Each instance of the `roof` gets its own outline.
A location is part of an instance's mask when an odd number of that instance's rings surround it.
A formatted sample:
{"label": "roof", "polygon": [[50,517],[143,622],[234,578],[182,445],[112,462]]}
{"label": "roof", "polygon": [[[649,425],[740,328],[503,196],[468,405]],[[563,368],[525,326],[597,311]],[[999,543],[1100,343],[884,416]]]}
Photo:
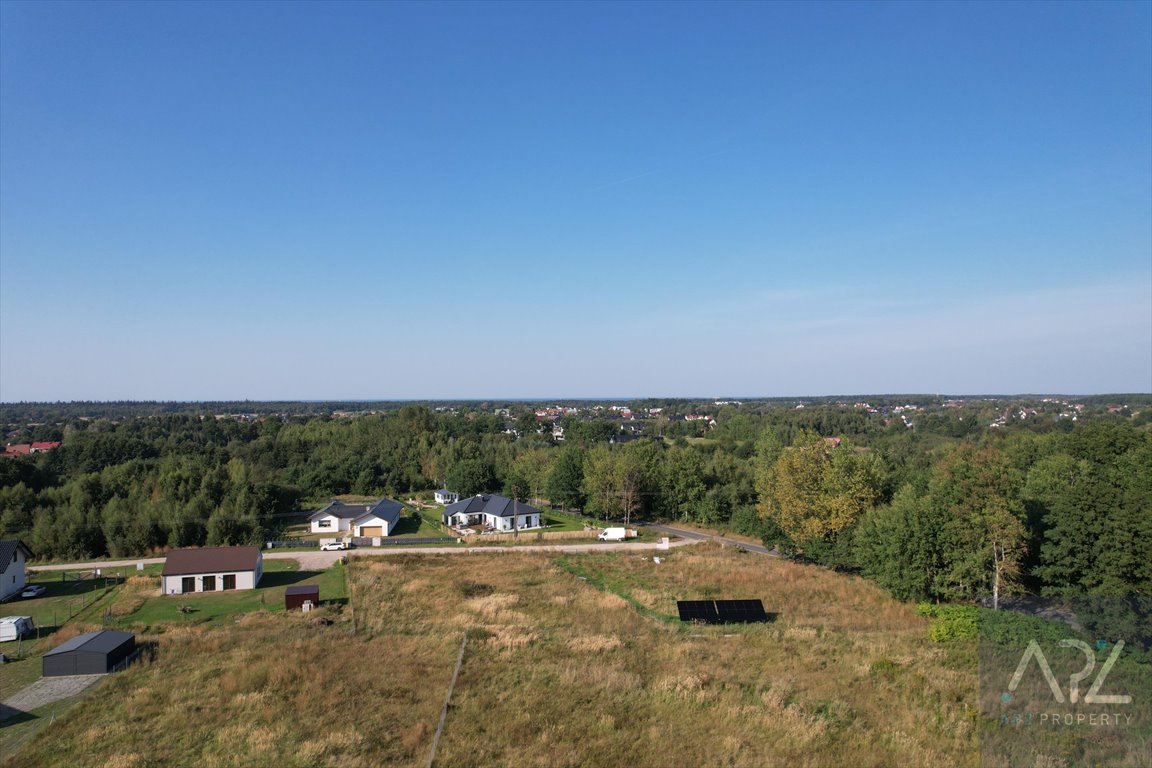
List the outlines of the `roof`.
{"label": "roof", "polygon": [[135,640],[132,633],[114,630],[103,630],[76,636],[44,654],[45,657],[73,651],[100,653],[110,652],[121,646],[128,640]]}
{"label": "roof", "polygon": [[319,594],[319,585],[299,585],[297,586],[290,586],[286,587],[285,595],[304,595]]}
{"label": "roof", "polygon": [[449,516],[462,513],[467,514],[486,514],[501,517],[511,517],[517,514],[522,515],[540,513],[537,509],[526,504],[520,503],[514,504],[512,499],[498,495],[477,495],[446,506],[443,514]]}
{"label": "roof", "polygon": [[435,491],[435,494],[440,495],[455,495],[459,496],[458,492],[451,491],[447,489],[439,489]]}
{"label": "roof", "polygon": [[207,573],[216,573],[230,571],[254,571],[261,559],[260,547],[252,546],[235,546],[233,547],[213,547],[178,549],[168,553],[162,573],[163,576]]}
{"label": "roof", "polygon": [[341,519],[356,520],[373,513],[379,518],[394,523],[399,520],[403,505],[396,501],[385,498],[377,502],[364,504],[347,504],[340,501],[334,500],[323,508],[312,513],[307,520],[311,521],[329,516]]}
{"label": "roof", "polygon": [[26,560],[32,556],[30,550],[21,542],[17,539],[13,540],[6,540],[0,541],[0,571],[7,569],[8,565],[13,561],[17,550],[23,550]]}

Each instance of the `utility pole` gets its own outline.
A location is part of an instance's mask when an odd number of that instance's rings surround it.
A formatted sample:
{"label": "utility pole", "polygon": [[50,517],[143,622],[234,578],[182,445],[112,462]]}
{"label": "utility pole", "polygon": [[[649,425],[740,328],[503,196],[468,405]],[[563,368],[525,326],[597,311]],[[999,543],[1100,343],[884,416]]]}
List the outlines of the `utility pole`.
{"label": "utility pole", "polygon": [[514,511],[514,537],[518,539],[519,520],[518,505],[519,487],[514,485],[513,488],[514,499],[513,497]]}

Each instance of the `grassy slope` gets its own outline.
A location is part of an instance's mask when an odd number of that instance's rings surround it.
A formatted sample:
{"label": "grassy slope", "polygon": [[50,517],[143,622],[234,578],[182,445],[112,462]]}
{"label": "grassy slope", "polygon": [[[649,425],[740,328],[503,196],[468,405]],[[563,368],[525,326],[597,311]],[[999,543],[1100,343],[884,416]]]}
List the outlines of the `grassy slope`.
{"label": "grassy slope", "polygon": [[[463,634],[471,637],[437,757],[437,765],[675,765],[822,766],[843,763],[847,754],[854,765],[973,765],[977,755],[967,703],[975,701],[974,645],[938,646],[926,641],[925,621],[866,582],[803,566],[702,546],[674,552],[659,566],[639,555],[558,556],[511,553],[494,556],[405,556],[355,561],[348,574],[357,633],[352,635],[351,611],[339,604],[322,609],[336,623],[315,628],[307,615],[255,611],[236,618],[227,628],[173,625],[158,635],[155,657],[114,678],[4,765],[319,765],[362,766],[423,764]],[[682,626],[672,619],[675,598],[760,597],[780,618],[773,624],[734,628]]]}

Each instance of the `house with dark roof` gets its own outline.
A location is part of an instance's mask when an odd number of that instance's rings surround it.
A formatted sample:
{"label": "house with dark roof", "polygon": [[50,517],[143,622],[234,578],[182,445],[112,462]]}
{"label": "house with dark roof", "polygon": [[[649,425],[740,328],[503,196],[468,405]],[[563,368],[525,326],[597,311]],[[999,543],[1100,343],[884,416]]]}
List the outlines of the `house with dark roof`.
{"label": "house with dark roof", "polygon": [[542,517],[538,509],[500,495],[477,495],[447,506],[442,514],[442,522],[446,525],[461,528],[479,526],[496,531],[508,531],[530,529],[542,527]]}
{"label": "house with dark roof", "polygon": [[435,491],[434,497],[435,499],[435,503],[445,506],[460,501],[460,494],[456,492],[445,489],[440,489]]}
{"label": "house with dark roof", "polygon": [[385,537],[390,535],[402,516],[403,505],[399,502],[386,498],[372,504],[348,504],[335,499],[323,508],[312,513],[309,517],[310,529],[312,533],[330,533],[347,532],[359,537]]}
{"label": "house with dark roof", "polygon": [[162,572],[162,588],[165,595],[245,589],[255,589],[262,576],[262,553],[258,546],[234,546],[176,549],[168,553]]}
{"label": "house with dark roof", "polygon": [[30,550],[18,540],[0,540],[0,602],[23,591],[26,581],[26,562],[31,556]]}

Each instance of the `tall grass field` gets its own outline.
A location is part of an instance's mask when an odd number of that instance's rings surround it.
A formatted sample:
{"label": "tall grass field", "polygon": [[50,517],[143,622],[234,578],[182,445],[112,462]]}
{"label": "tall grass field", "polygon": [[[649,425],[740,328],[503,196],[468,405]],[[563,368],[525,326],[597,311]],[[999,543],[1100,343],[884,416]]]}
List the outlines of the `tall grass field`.
{"label": "tall grass field", "polygon": [[[485,553],[353,559],[346,571],[349,602],[329,604],[310,614],[252,610],[220,623],[150,623],[143,640],[156,643],[141,662],[103,682],[65,717],[3,761],[3,766],[349,766],[425,766],[463,639],[466,647],[434,761],[441,766],[835,766],[975,766],[976,762],[976,641],[933,643],[928,637],[929,620],[862,579],[704,544],[673,551],[660,564],[641,554],[576,555]],[[677,621],[676,599],[760,598],[776,620],[756,625],[696,626]]]}

